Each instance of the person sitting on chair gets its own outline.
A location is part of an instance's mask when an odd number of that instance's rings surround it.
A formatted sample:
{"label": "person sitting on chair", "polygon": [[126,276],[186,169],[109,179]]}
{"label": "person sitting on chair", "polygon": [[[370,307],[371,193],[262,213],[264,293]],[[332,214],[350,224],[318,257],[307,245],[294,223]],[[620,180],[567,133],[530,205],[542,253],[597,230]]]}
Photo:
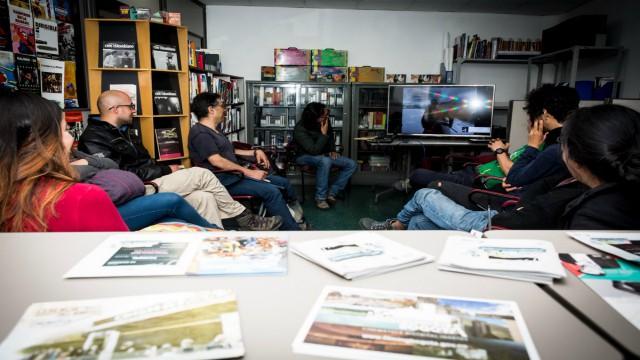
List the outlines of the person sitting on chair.
{"label": "person sitting on chair", "polygon": [[[357,168],[357,164],[352,159],[341,156],[337,153],[331,125],[329,119],[329,109],[323,104],[316,102],[312,102],[305,107],[300,120],[295,126],[293,140],[296,145],[296,163],[300,165],[307,165],[316,168],[316,187],[315,198],[317,207],[321,209],[327,209],[336,202],[336,195],[345,188],[350,178]],[[333,165],[340,169],[336,180],[329,189],[329,181],[330,169]]]}
{"label": "person sitting on chair", "polygon": [[[380,222],[367,218],[360,219],[360,226],[369,230],[441,230],[485,231],[491,223],[514,229],[548,229],[557,228],[594,230],[599,229],[623,230],[628,229],[639,229],[640,203],[640,113],[618,105],[600,105],[581,109],[570,115],[566,121],[561,139],[562,157],[573,177],[555,185],[546,178],[527,188],[520,203],[515,206],[501,212],[494,210],[472,211],[445,196],[438,190],[429,188],[418,190],[396,218]],[[546,186],[542,186],[541,182],[547,182]]]}
{"label": "person sitting on chair", "polygon": [[[196,166],[205,168],[217,173],[217,177],[232,195],[249,195],[258,197],[263,201],[268,213],[273,216],[278,216],[282,218],[282,230],[300,230],[300,227],[290,212],[289,207],[295,212],[302,213],[301,207],[297,201],[295,191],[287,179],[279,176],[269,174],[270,164],[268,157],[263,150],[245,150],[235,149],[233,144],[218,129],[220,124],[224,121],[225,105],[219,94],[205,92],[195,96],[192,102],[191,110],[198,119],[198,123],[193,126],[189,133],[189,148],[191,159]],[[263,169],[251,169],[240,165],[237,155],[244,156],[254,156],[258,165]],[[285,190],[285,197],[280,190]]]}
{"label": "person sitting on chair", "polygon": [[[444,173],[426,169],[417,169],[410,176],[409,182],[412,188],[420,189],[428,186],[432,181],[443,180],[468,186],[472,186],[476,176],[484,174],[496,176],[497,175],[507,176],[507,183],[519,187],[531,184],[540,179],[558,173],[569,175],[567,170],[561,159],[558,141],[561,131],[563,122],[567,115],[578,108],[579,98],[574,88],[563,86],[545,85],[531,91],[527,96],[527,103],[526,110],[529,117],[530,131],[527,145],[515,151],[511,156],[508,152],[509,144],[504,142],[500,139],[492,139],[487,146],[496,154],[496,160],[477,166],[467,166],[460,170],[449,173]],[[499,168],[498,174],[494,173],[495,166],[489,165],[496,162]],[[399,184],[394,187],[405,187],[407,182]]]}

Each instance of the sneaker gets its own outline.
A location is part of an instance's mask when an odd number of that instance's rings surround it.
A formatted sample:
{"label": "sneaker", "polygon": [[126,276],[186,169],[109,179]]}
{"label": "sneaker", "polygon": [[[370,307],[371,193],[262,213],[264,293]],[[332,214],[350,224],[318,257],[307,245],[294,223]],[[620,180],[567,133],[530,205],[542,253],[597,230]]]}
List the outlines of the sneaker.
{"label": "sneaker", "polygon": [[398,191],[403,192],[409,192],[410,188],[411,190],[410,180],[408,179],[402,179],[404,180],[399,180],[394,182],[393,184],[393,188]]}
{"label": "sneaker", "polygon": [[239,230],[250,231],[268,231],[275,230],[279,229],[282,224],[282,219],[280,216],[264,217],[256,215],[251,213],[247,210],[236,217],[239,226]]}
{"label": "sneaker", "polygon": [[333,206],[334,205],[337,203],[337,200],[335,196],[333,195],[329,195],[326,200],[326,202]]}
{"label": "sneaker", "polygon": [[330,206],[326,200],[316,200],[316,204],[317,208],[324,210],[326,210],[330,208]]}
{"label": "sneaker", "polygon": [[303,210],[300,204],[297,200],[293,200],[295,201],[290,201],[287,205],[292,216],[297,223],[300,223],[304,221],[304,215]]}
{"label": "sneaker", "polygon": [[393,230],[392,224],[393,220],[394,219],[388,219],[384,221],[380,222],[370,218],[360,218],[359,223],[360,227],[365,230]]}

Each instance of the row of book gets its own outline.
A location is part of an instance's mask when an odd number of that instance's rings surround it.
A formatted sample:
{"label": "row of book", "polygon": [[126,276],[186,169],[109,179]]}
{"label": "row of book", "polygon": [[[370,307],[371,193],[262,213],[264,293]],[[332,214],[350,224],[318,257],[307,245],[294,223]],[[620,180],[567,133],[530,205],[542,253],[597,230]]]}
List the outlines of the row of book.
{"label": "row of book", "polygon": [[359,129],[367,129],[382,130],[386,129],[386,124],[387,116],[385,112],[379,111],[371,111],[365,112],[361,115],[359,122]]}
{"label": "row of book", "polygon": [[241,91],[239,81],[228,76],[218,76],[211,73],[202,73],[192,72],[190,75],[190,99],[203,92],[211,92],[220,94],[224,103],[228,105],[237,104],[241,102]]}
{"label": "row of book", "polygon": [[62,61],[19,54],[15,54],[7,51],[0,51],[0,88],[12,89],[16,89],[41,95],[43,97],[56,103],[62,108],[78,108],[76,77],[76,63],[72,61]]}
{"label": "row of book", "polygon": [[70,1],[56,0],[0,0],[0,50],[12,52],[18,54],[65,61],[75,61],[76,52],[73,20],[77,15]]}
{"label": "row of book", "polygon": [[188,42],[189,52],[189,56],[188,60],[189,66],[197,69],[219,73],[223,72],[222,71],[222,65],[221,61],[220,50],[214,49],[197,49],[196,43],[190,40]]}
{"label": "row of book", "polygon": [[505,39],[496,37],[489,39],[482,39],[476,34],[469,36],[464,33],[454,39],[453,52],[453,58],[480,59],[520,58],[524,58],[540,54],[541,46],[541,40]]}
{"label": "row of book", "polygon": [[244,129],[242,118],[242,112],[241,108],[237,107],[232,107],[227,109],[223,122],[219,126],[219,130],[225,135],[237,132]]}
{"label": "row of book", "polygon": [[296,106],[296,89],[293,87],[286,87],[261,86],[257,87],[254,87],[254,94],[253,99],[254,105],[259,106],[271,105],[280,106]]}

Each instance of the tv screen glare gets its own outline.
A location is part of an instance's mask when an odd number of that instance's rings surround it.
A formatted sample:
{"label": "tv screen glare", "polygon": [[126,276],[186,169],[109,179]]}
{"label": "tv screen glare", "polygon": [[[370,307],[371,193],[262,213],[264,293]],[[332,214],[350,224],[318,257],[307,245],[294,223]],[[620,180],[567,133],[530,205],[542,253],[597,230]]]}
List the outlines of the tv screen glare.
{"label": "tv screen glare", "polygon": [[471,137],[475,138],[490,137],[493,115],[494,93],[494,85],[389,85],[389,95],[387,132],[390,134],[408,136],[438,136]]}

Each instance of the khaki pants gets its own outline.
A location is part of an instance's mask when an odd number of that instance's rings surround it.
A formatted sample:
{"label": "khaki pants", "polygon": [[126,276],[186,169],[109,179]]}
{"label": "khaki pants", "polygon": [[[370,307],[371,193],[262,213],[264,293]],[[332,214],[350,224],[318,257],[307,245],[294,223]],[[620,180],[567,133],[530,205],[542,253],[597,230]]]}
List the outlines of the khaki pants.
{"label": "khaki pants", "polygon": [[222,224],[221,219],[225,219],[237,216],[245,210],[244,206],[232,199],[226,189],[210,170],[193,166],[192,168],[184,169],[178,171],[153,180],[158,187],[158,192],[173,192],[178,194],[183,197],[186,201],[196,209],[199,214],[209,222],[222,228]]}

